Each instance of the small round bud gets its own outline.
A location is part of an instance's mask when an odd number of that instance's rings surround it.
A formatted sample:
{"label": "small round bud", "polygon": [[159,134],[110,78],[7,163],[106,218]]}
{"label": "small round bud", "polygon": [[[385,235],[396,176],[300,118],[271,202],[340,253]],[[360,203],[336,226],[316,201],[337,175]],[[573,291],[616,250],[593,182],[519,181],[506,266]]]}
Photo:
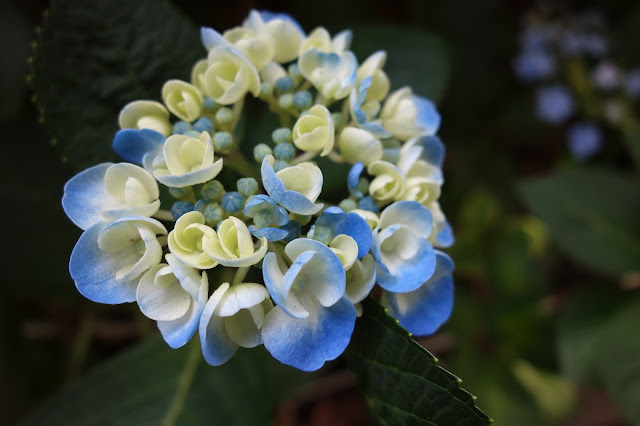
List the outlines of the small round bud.
{"label": "small round bud", "polygon": [[288,143],[282,143],[277,145],[274,149],[274,155],[278,160],[289,161],[293,159],[295,155],[295,148],[292,144]]}
{"label": "small round bud", "polygon": [[305,110],[311,107],[313,101],[311,93],[305,90],[306,91],[299,91],[294,94],[293,101],[293,105],[300,110]]}
{"label": "small round bud", "polygon": [[267,100],[273,97],[273,85],[270,83],[266,82],[262,82],[260,88],[259,98],[262,100]]}
{"label": "small round bud", "polygon": [[297,63],[293,62],[288,68],[288,73],[291,78],[294,82],[299,81],[302,77],[302,75],[298,66]]}
{"label": "small round bud", "polygon": [[190,124],[188,122],[184,121],[178,121],[174,123],[173,128],[173,134],[184,134],[192,129]]}
{"label": "small round bud", "polygon": [[184,135],[190,137],[188,138],[193,138],[197,139],[199,138],[201,133],[194,130],[189,130],[185,132]]}
{"label": "small round bud", "polygon": [[171,196],[178,200],[187,200],[193,197],[194,192],[192,186],[187,186],[185,187],[169,187],[169,192]]}
{"label": "small round bud", "polygon": [[213,227],[217,226],[218,223],[225,218],[225,212],[219,204],[214,202],[207,205],[202,213],[204,216],[206,225]]}
{"label": "small round bud", "polygon": [[357,204],[356,203],[353,199],[347,198],[348,199],[343,199],[339,204],[339,208],[348,213],[349,212],[357,208]]}
{"label": "small round bud", "polygon": [[194,207],[194,211],[198,211],[201,213],[203,213],[206,207],[210,204],[214,203],[213,201],[205,199],[201,199],[196,202]]}
{"label": "small round bud", "polygon": [[253,152],[254,158],[258,163],[262,163],[263,159],[268,155],[272,155],[273,153],[270,147],[263,143],[257,144],[254,148]]}
{"label": "small round bud", "polygon": [[276,160],[274,163],[273,168],[276,173],[281,170],[285,169],[285,168],[289,167],[289,166],[288,162],[280,160]]}
{"label": "small round bud", "polygon": [[338,112],[336,112],[331,114],[331,117],[334,124],[334,128],[340,127],[342,125],[343,119],[343,114]]}
{"label": "small round bud", "polygon": [[291,129],[283,127],[282,128],[278,128],[273,131],[271,137],[274,143],[278,144],[283,143],[287,143],[292,141],[292,134]]}
{"label": "small round bud", "polygon": [[217,180],[213,180],[203,185],[201,192],[202,197],[213,201],[217,201],[221,200],[225,192],[223,185]]}
{"label": "small round bud", "polygon": [[178,220],[181,216],[188,212],[193,211],[195,205],[191,202],[185,201],[177,201],[172,205],[171,210],[172,215],[174,220]]}
{"label": "small round bud", "polygon": [[215,117],[216,121],[222,126],[225,126],[231,124],[233,120],[233,111],[229,108],[226,107],[222,107],[216,112]]}
{"label": "small round bud", "polygon": [[237,181],[237,187],[238,191],[242,196],[247,197],[257,194],[259,188],[258,183],[254,178],[249,177],[247,178],[242,178]]}
{"label": "small round bud", "polygon": [[288,76],[284,76],[275,81],[275,87],[280,93],[284,93],[291,92],[294,88],[295,84],[292,78]]}
{"label": "small round bud", "polygon": [[358,209],[370,211],[376,213],[379,211],[377,204],[371,196],[365,196],[358,201],[357,206],[358,204]]}
{"label": "small round bud", "polygon": [[211,98],[207,96],[203,96],[203,110],[207,112],[213,112],[213,111],[216,106],[216,102]]}
{"label": "small round bud", "polygon": [[230,191],[223,196],[220,204],[225,211],[231,214],[237,213],[243,209],[244,205],[244,199],[242,195],[238,192]]}
{"label": "small round bud", "polygon": [[221,132],[216,132],[213,138],[214,149],[218,151],[224,152],[229,150],[233,144],[233,139],[231,133],[223,131],[219,131]]}
{"label": "small round bud", "polygon": [[213,123],[211,119],[207,117],[201,117],[193,123],[193,128],[195,131],[202,132],[209,132],[213,131],[214,127]]}
{"label": "small round bud", "polygon": [[292,95],[288,93],[280,96],[278,100],[278,104],[281,108],[286,110],[291,108],[293,105],[293,95]]}
{"label": "small round bud", "polygon": [[355,192],[356,190],[362,194],[367,194],[369,191],[369,180],[363,177],[360,177],[357,184],[355,188]]}

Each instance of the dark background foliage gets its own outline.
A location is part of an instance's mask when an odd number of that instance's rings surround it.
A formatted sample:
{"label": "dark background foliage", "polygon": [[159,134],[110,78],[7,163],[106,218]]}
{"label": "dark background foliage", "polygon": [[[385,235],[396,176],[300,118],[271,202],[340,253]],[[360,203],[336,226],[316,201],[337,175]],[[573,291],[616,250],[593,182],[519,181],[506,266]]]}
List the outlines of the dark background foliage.
{"label": "dark background foliage", "polygon": [[[454,227],[457,241],[451,252],[456,264],[456,304],[451,321],[435,336],[418,341],[440,358],[443,365],[464,379],[464,387],[479,397],[478,404],[500,424],[637,425],[640,389],[638,277],[628,272],[640,270],[638,257],[614,236],[629,235],[638,245],[638,176],[621,135],[608,134],[605,150],[586,164],[576,164],[568,155],[563,132],[538,122],[533,112],[533,93],[514,78],[511,67],[524,14],[534,2],[382,0],[360,1],[325,0],[321,2],[277,1],[219,1],[187,0],[174,3],[192,22],[222,30],[239,24],[251,8],[285,11],[296,17],[307,32],[321,24],[333,33],[348,27],[354,30],[353,48],[360,59],[378,47],[388,48],[394,88],[402,81],[437,102],[444,121],[440,134],[447,147],[442,205]],[[52,395],[98,365],[155,333],[155,326],[132,306],[104,307],[85,300],[77,293],[67,272],[68,257],[80,233],[65,217],[59,205],[64,182],[80,169],[47,127],[41,125],[39,105],[25,80],[30,70],[31,44],[49,2],[42,0],[12,0],[0,3],[0,95],[0,132],[4,148],[1,197],[3,220],[2,256],[3,274],[0,307],[0,424],[14,424]],[[315,380],[275,404],[278,424],[372,424],[352,376],[340,361],[333,364],[324,378]],[[639,66],[640,8],[633,0],[600,1],[555,4],[567,12],[599,8],[610,23],[614,57],[624,66]],[[81,105],[68,104],[69,94],[59,93],[59,103],[47,107],[68,112],[61,134],[83,120]],[[111,143],[100,138],[101,129],[92,125],[83,136],[97,147]],[[415,46],[394,42],[395,28],[415,33]],[[597,232],[601,223],[610,224],[617,232]]]}

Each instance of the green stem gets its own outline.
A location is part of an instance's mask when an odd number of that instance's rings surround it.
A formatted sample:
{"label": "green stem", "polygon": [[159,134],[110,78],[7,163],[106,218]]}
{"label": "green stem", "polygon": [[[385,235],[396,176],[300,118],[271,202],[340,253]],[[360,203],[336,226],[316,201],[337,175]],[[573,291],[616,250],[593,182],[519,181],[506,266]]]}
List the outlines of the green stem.
{"label": "green stem", "polygon": [[317,156],[318,152],[307,152],[303,154],[302,154],[290,161],[290,165],[294,165],[311,160]]}
{"label": "green stem", "polygon": [[162,423],[162,426],[171,426],[175,425],[179,416],[184,408],[184,403],[192,383],[201,358],[201,348],[199,343],[199,339],[195,338],[191,343],[191,347],[186,360],[185,365],[179,378],[177,390]]}
{"label": "green stem", "polygon": [[228,167],[234,170],[244,177],[253,177],[260,181],[260,176],[257,170],[243,157],[239,151],[235,150],[224,156],[224,166]]}
{"label": "green stem", "polygon": [[242,282],[246,276],[250,268],[251,267],[241,267],[237,268],[236,272],[232,281],[232,285],[238,284]]}
{"label": "green stem", "polygon": [[236,127],[242,112],[244,104],[245,97],[242,97],[239,101],[234,104],[233,109],[233,121],[232,121],[230,133],[233,133]]}

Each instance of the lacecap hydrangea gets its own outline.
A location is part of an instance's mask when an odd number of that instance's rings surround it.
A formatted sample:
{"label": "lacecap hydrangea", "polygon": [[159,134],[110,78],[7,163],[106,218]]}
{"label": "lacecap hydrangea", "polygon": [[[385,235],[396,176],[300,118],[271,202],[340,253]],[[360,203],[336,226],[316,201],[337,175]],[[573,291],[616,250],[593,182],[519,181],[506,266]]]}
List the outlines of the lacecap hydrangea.
{"label": "lacecap hydrangea", "polygon": [[[189,80],[167,80],[157,100],[136,100],[123,107],[112,147],[125,162],[99,164],[76,175],[66,184],[62,204],[69,218],[84,231],[72,252],[69,270],[79,292],[92,301],[108,304],[136,302],[144,315],[156,321],[163,337],[173,349],[184,345],[198,332],[204,357],[210,365],[222,365],[241,347],[264,346],[279,361],[310,372],[341,355],[349,343],[362,302],[378,284],[377,297],[410,333],[431,334],[450,317],[453,301],[452,259],[440,250],[453,244],[453,233],[439,205],[445,148],[437,135],[441,118],[434,104],[405,86],[393,91],[384,67],[387,53],[379,50],[360,63],[350,48],[352,33],[347,30],[333,36],[322,26],[307,33],[287,14],[252,11],[242,25],[222,33],[210,28],[202,28],[203,58],[194,64]],[[263,108],[263,114],[273,114],[281,123],[258,140],[241,140],[245,99]],[[345,198],[324,190],[323,181],[335,166],[350,170],[342,186]]]}

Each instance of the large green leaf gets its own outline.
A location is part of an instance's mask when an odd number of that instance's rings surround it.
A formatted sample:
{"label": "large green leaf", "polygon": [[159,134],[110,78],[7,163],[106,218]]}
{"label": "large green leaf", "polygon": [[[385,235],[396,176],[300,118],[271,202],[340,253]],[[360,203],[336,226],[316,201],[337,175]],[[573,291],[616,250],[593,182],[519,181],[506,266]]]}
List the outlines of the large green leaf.
{"label": "large green leaf", "polygon": [[640,330],[640,297],[636,297],[633,301],[617,311],[608,323],[607,327],[603,334],[600,344],[601,351],[598,361],[598,366],[606,386],[625,416],[631,424],[640,425],[640,355],[640,339],[638,339],[638,330]]}
{"label": "large green leaf", "polygon": [[387,61],[384,69],[390,79],[392,90],[408,85],[412,87],[414,93],[437,102],[443,94],[448,81],[449,67],[449,59],[446,47],[443,41],[435,35],[416,28],[406,28],[368,25],[369,26],[357,26],[353,28],[354,39],[351,47],[361,63],[370,54],[378,50],[385,50],[387,54]]}
{"label": "large green leaf", "polygon": [[459,387],[461,380],[436,364],[436,358],[412,339],[409,333],[397,324],[396,320],[387,315],[383,307],[370,298],[363,302],[363,315],[358,319],[351,343],[346,352],[348,360],[357,377],[374,417],[383,425],[426,425],[459,426],[484,425],[490,423],[490,419],[475,406],[475,397]]}
{"label": "large green leaf", "polygon": [[163,82],[171,78],[188,79],[191,67],[196,60],[205,56],[196,28],[167,2],[156,0],[54,0],[45,24],[36,42],[32,81],[43,121],[56,142],[60,147],[64,158],[75,167],[80,168],[116,158],[111,149],[111,142],[116,131],[118,113],[125,104],[135,99],[159,99]]}
{"label": "large green leaf", "polygon": [[640,188],[636,181],[615,172],[596,169],[573,170],[563,169],[546,176],[525,181],[519,185],[520,194],[530,209],[548,225],[551,237],[571,255],[577,260],[603,272],[615,275],[640,269]]}
{"label": "large green leaf", "polygon": [[241,349],[228,363],[218,367],[211,367],[203,361],[198,338],[182,349],[170,350],[161,338],[154,338],[99,367],[71,386],[57,394],[23,422],[23,426],[38,425],[59,426],[154,425],[205,425],[209,424],[228,425],[270,425],[275,403],[294,385],[311,376],[277,362],[262,348],[249,350]]}
{"label": "large green leaf", "polygon": [[604,384],[631,424],[640,424],[640,359],[637,355],[640,351],[640,342],[637,338],[637,333],[640,328],[640,296],[629,298],[629,294],[620,292],[597,290],[586,290],[573,297],[558,319],[558,329],[557,333],[559,356],[562,371],[569,377],[581,383]]}

